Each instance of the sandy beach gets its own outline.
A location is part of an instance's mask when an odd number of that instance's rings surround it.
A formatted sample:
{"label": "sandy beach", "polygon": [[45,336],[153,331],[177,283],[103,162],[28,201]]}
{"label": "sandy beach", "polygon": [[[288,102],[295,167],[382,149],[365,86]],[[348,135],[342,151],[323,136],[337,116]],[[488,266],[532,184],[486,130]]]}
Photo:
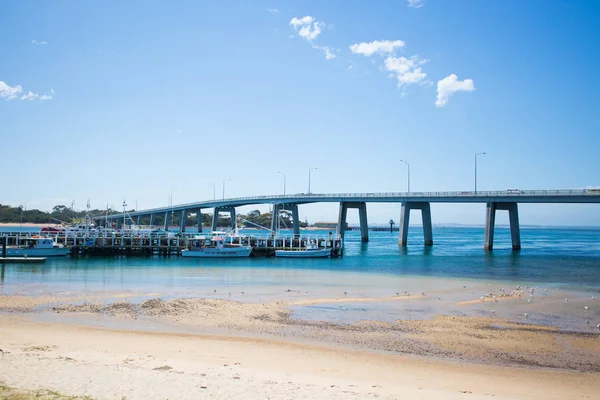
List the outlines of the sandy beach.
{"label": "sandy beach", "polygon": [[[298,303],[326,304],[338,301],[335,297],[253,303],[222,299],[190,298],[165,301],[154,297],[137,303],[128,301],[128,294],[112,293],[110,302],[77,294],[54,296],[0,295],[0,357],[1,383],[9,387],[29,390],[46,389],[69,395],[86,395],[96,399],[284,398],[339,399],[344,398],[427,399],[492,398],[525,399],[594,398],[600,390],[600,336],[594,333],[563,332],[551,327],[517,323],[486,317],[439,316],[431,320],[386,322],[368,321],[352,324],[336,324],[320,321],[304,321],[293,318],[290,309]],[[409,296],[399,296],[385,300],[400,302],[412,301]],[[352,301],[373,301],[382,300],[364,298]]]}

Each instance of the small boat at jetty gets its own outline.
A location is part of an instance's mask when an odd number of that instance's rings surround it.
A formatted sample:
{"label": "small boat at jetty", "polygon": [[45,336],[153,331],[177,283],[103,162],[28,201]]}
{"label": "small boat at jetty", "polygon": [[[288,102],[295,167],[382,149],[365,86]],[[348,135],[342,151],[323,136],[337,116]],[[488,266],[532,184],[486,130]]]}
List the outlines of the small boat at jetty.
{"label": "small boat at jetty", "polygon": [[6,257],[38,257],[61,256],[65,256],[70,253],[71,249],[56,242],[50,238],[31,237],[24,239],[22,239],[23,245],[15,246],[6,246]]}
{"label": "small boat at jetty", "polygon": [[244,246],[240,244],[227,243],[227,236],[225,232],[213,232],[211,236],[197,236],[191,241],[188,249],[182,251],[181,253],[183,257],[216,257],[220,258],[243,257],[249,257],[252,251],[251,246]]}
{"label": "small boat at jetty", "polygon": [[276,250],[275,254],[277,258],[278,257],[299,258],[325,258],[330,257],[331,253],[331,249],[327,248],[320,249],[315,242],[310,242],[305,248],[297,249],[290,249]]}

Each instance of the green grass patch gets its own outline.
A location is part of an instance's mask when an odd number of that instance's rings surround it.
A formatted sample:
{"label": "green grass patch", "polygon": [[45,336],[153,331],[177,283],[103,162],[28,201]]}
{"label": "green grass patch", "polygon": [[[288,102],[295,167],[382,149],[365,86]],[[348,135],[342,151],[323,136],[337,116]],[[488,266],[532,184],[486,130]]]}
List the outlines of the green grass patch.
{"label": "green grass patch", "polygon": [[12,388],[4,385],[0,385],[0,400],[94,400],[94,398],[87,396],[72,396],[64,395],[55,391],[49,390],[24,390]]}

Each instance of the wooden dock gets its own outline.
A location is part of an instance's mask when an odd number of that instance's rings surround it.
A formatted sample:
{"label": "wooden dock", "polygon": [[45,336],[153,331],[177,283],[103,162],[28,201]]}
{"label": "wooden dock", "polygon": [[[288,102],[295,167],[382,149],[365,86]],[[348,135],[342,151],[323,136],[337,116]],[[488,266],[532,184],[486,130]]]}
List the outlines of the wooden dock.
{"label": "wooden dock", "polygon": [[[172,234],[147,235],[125,232],[113,235],[101,236],[103,235],[86,236],[83,232],[74,234],[54,233],[35,233],[14,232],[3,234],[2,239],[8,245],[17,246],[27,238],[38,236],[53,238],[56,242],[70,248],[73,255],[85,254],[95,256],[125,255],[130,256],[143,255],[179,256],[183,250],[187,249],[196,236],[203,235],[196,233]],[[251,246],[253,250],[251,256],[262,257],[270,257],[275,256],[275,250],[301,250],[307,247],[311,242],[316,244],[321,249],[330,248],[332,257],[343,256],[343,242],[340,237],[331,235],[324,237],[311,236],[265,237],[242,235],[228,240],[227,243],[239,244],[245,246]]]}

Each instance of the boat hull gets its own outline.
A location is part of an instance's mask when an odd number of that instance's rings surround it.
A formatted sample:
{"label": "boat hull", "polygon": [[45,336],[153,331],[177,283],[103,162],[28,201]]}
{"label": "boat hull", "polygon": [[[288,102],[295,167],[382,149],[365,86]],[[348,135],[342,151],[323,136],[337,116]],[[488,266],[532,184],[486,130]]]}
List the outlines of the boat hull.
{"label": "boat hull", "polygon": [[320,249],[318,250],[276,250],[276,257],[299,258],[328,258],[331,254],[331,249]]}
{"label": "boat hull", "polygon": [[25,248],[12,248],[6,247],[6,257],[53,257],[67,256],[70,252],[70,248],[53,248],[47,249]]}
{"label": "boat hull", "polygon": [[239,247],[235,248],[229,247],[225,247],[220,249],[214,248],[206,248],[202,250],[183,250],[181,254],[184,257],[209,258],[234,258],[249,257],[252,251],[252,247]]}

